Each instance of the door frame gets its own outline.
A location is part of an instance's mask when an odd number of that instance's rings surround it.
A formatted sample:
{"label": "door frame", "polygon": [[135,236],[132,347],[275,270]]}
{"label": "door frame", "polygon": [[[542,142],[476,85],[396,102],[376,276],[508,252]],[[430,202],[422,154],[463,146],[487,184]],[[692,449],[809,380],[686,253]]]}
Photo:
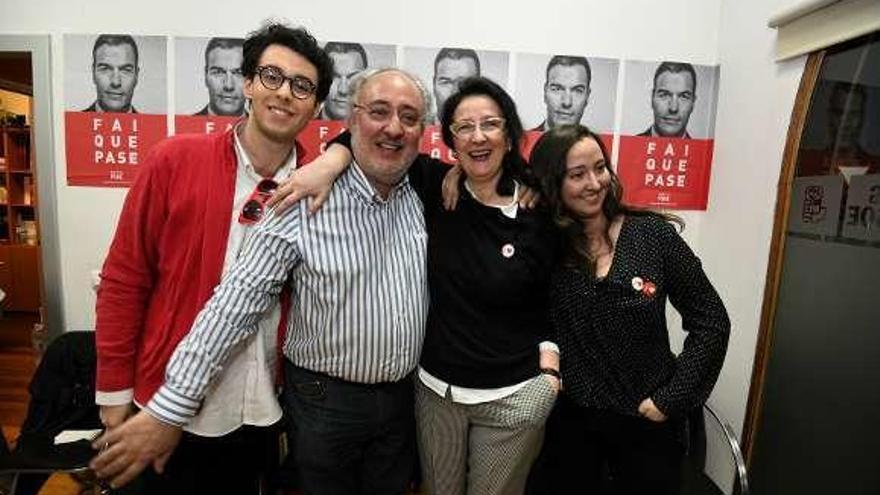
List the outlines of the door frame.
{"label": "door frame", "polygon": [[62,305],[61,269],[56,187],[59,162],[55,158],[52,104],[51,49],[51,35],[12,35],[2,34],[0,38],[0,51],[30,52],[33,77],[33,119],[32,126],[34,141],[32,148],[36,165],[34,172],[37,184],[39,202],[37,208],[40,242],[41,260],[41,294],[45,320],[50,337],[62,333],[64,328]]}
{"label": "door frame", "polygon": [[774,224],[768,260],[760,322],[742,437],[743,451],[750,468],[756,435],[762,413],[763,395],[767,368],[771,352],[773,332],[785,251],[786,235],[791,199],[791,192],[795,174],[798,154],[813,94],[824,58],[825,49],[809,55],[803,73],[792,112],[782,160],[782,167],[777,186],[777,198],[774,216]]}

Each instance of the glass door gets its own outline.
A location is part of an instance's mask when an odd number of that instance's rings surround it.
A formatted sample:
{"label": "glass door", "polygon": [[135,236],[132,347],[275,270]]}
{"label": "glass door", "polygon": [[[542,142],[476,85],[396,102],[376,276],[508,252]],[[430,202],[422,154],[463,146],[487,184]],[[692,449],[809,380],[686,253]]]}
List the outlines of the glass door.
{"label": "glass door", "polygon": [[875,33],[812,56],[821,60],[811,94],[798,96],[809,104],[801,135],[797,136],[795,169],[787,168],[789,189],[780,188],[783,213],[776,218],[785,225],[780,240],[778,283],[771,298],[769,328],[757,352],[766,365],[753,393],[750,408],[759,411],[754,419],[750,460],[753,494],[880,494],[880,455],[880,330],[880,35]]}

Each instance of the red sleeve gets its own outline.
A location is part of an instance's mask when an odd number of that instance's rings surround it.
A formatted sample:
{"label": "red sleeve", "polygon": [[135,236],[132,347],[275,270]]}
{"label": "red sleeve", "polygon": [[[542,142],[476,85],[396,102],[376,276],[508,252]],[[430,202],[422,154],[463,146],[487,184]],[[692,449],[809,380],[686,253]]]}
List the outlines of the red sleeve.
{"label": "red sleeve", "polygon": [[111,392],[133,388],[136,352],[140,344],[146,313],[158,271],[158,245],[167,214],[167,194],[170,181],[166,147],[160,145],[149,154],[126,198],[111,246],[103,266],[96,304],[97,392]]}

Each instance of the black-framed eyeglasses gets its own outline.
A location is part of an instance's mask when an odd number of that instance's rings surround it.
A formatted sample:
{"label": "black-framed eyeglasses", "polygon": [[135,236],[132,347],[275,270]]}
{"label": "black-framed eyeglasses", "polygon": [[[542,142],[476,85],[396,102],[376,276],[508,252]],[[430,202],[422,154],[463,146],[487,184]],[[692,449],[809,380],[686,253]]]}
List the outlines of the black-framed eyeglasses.
{"label": "black-framed eyeglasses", "polygon": [[[390,104],[379,102],[367,104],[352,104],[353,108],[364,111],[371,120],[377,123],[386,124],[390,122],[395,112],[394,108]],[[396,110],[396,113],[401,126],[408,129],[414,129],[421,126],[423,120],[423,116],[417,109],[405,106]]]}
{"label": "black-framed eyeglasses", "polygon": [[462,139],[467,139],[474,135],[478,128],[484,134],[492,134],[500,132],[505,129],[506,121],[503,117],[489,117],[478,122],[470,120],[464,120],[451,124],[449,128],[453,135]]}
{"label": "black-framed eyeglasses", "polygon": [[270,179],[263,179],[258,184],[245,203],[242,209],[238,220],[240,224],[250,225],[257,222],[262,219],[265,211],[265,204],[278,187],[278,183]]}
{"label": "black-framed eyeglasses", "polygon": [[288,82],[292,95],[298,99],[306,99],[315,94],[317,89],[317,85],[306,77],[302,76],[287,77],[280,68],[270,65],[257,67],[256,71],[262,84],[267,88],[271,90],[279,90],[285,82]]}

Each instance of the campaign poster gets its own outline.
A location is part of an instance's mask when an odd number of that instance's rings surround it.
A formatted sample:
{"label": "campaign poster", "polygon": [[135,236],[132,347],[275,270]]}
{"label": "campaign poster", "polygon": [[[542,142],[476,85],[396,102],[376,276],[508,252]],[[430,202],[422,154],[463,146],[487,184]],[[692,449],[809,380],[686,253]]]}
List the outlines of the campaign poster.
{"label": "campaign poster", "polygon": [[241,67],[243,58],[243,39],[232,37],[214,37],[208,38],[178,37],[174,39],[175,63],[175,134],[189,133],[208,134],[228,131],[245,113],[245,99],[243,93],[244,78]]}
{"label": "campaign poster", "polygon": [[459,84],[468,77],[482,76],[491,79],[506,89],[508,88],[509,53],[505,52],[480,50],[460,47],[426,48],[420,47],[405,47],[403,68],[417,76],[432,94],[433,100],[428,119],[429,123],[424,132],[421,142],[421,151],[451,164],[455,161],[451,151],[443,142],[439,125],[439,121],[443,105],[448,98],[457,91]]}
{"label": "campaign poster", "polygon": [[880,174],[872,174],[870,175],[855,175],[850,178],[848,189],[847,199],[842,222],[842,237],[874,242],[880,241]]}
{"label": "campaign poster", "polygon": [[64,35],[64,50],[65,138],[68,184],[77,186],[126,187],[131,185],[137,174],[139,165],[152,146],[167,136],[166,65],[166,38],[162,36],[144,36],[105,33],[94,35]]}
{"label": "campaign poster", "polygon": [[526,131],[526,155],[530,154],[531,148],[543,132],[563,124],[582,124],[599,134],[610,155],[614,128],[619,66],[619,60],[572,54],[557,54],[553,55],[524,53],[517,55],[515,100]]}
{"label": "campaign poster", "polygon": [[624,188],[624,201],[632,206],[684,210],[705,210],[707,206],[714,144],[714,124],[719,74],[718,67],[668,61],[658,62],[627,61],[625,69],[620,145],[617,170]]}
{"label": "campaign poster", "polygon": [[298,137],[300,144],[306,148],[309,156],[316,156],[324,151],[328,142],[346,129],[346,124],[351,108],[352,89],[351,85],[355,77],[367,69],[391,67],[395,67],[397,62],[396,49],[395,45],[371,44],[343,41],[326,41],[322,46],[334,62],[334,73],[329,93],[317,118],[313,120],[303,129]]}

